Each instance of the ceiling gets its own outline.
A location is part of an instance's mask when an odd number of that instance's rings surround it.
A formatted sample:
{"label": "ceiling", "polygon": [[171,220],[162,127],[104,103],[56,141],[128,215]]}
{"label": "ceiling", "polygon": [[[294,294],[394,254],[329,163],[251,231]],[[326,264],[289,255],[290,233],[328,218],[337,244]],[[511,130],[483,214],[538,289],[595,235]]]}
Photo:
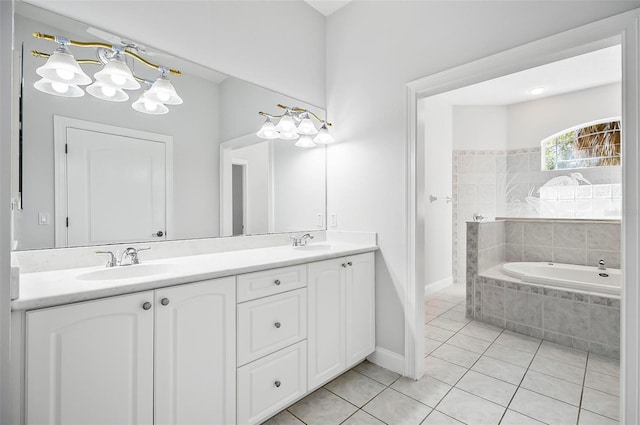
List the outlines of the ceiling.
{"label": "ceiling", "polygon": [[[441,94],[438,97],[453,105],[508,105],[590,88],[615,83],[621,81],[621,45],[614,46],[505,76]],[[528,93],[531,88],[544,87],[544,93],[535,96]]]}
{"label": "ceiling", "polygon": [[303,0],[312,7],[317,10],[324,15],[328,16],[348,4],[352,0]]}

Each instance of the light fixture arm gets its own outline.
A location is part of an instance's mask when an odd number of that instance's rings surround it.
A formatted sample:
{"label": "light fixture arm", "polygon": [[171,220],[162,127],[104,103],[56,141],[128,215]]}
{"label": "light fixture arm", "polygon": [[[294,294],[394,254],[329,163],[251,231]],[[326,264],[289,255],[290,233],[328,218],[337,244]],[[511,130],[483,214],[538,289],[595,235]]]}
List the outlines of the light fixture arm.
{"label": "light fixture arm", "polygon": [[[63,44],[79,47],[87,48],[91,47],[102,48],[113,50],[118,50],[113,45],[105,43],[92,41],[90,42],[83,42],[50,35],[37,32],[31,34],[36,38],[57,42]],[[125,48],[121,51],[127,55],[154,69],[161,71],[168,68],[152,63],[141,56]],[[179,76],[183,74],[180,70],[168,69],[171,74]]]}
{"label": "light fixture arm", "polygon": [[[314,117],[319,123],[324,123],[328,126],[332,126],[332,123],[326,121],[317,116],[316,114],[311,111],[298,107],[288,107],[281,104],[276,104],[279,108],[287,110],[288,109],[295,114],[307,113]],[[271,118],[279,118],[283,117],[286,113],[281,115],[274,115],[270,114],[260,111],[259,115]]]}

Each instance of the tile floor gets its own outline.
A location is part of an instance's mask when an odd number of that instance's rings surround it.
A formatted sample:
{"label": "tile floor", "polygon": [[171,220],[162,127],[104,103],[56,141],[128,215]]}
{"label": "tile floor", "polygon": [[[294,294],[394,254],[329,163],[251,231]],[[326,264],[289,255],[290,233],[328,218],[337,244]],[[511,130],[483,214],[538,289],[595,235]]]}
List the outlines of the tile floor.
{"label": "tile floor", "polygon": [[518,334],[465,318],[464,309],[464,288],[457,285],[425,297],[425,376],[417,382],[365,361],[266,422],[270,425],[324,425],[387,424],[391,425],[482,424],[525,425],[529,424],[588,425],[618,425],[619,397],[619,365],[616,360],[564,347]]}

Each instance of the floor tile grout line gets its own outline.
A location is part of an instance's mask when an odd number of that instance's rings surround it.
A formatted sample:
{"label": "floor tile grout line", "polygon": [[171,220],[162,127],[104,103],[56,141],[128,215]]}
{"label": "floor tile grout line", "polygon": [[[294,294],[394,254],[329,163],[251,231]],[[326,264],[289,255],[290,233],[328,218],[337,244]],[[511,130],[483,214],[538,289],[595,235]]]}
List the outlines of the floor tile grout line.
{"label": "floor tile grout line", "polygon": [[[542,345],[542,339],[541,339],[535,352],[520,381],[510,400],[504,413],[499,422],[500,424],[505,416],[507,411],[511,405],[515,397],[522,385],[522,383],[527,375],[534,360]],[[516,411],[518,413],[536,420],[539,420],[520,412]]]}
{"label": "floor tile grout line", "polygon": [[587,368],[589,360],[589,352],[587,352],[587,356],[585,364],[585,368],[583,378],[582,388],[581,388],[579,404],[578,409],[578,414],[576,424],[579,424],[580,416],[582,409],[582,404],[584,395],[584,391],[586,380]]}

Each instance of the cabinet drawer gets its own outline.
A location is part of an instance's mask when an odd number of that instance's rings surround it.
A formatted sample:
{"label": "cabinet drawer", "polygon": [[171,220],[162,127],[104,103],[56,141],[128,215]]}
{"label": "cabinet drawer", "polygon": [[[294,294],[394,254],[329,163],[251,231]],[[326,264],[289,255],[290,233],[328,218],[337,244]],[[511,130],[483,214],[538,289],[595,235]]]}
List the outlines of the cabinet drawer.
{"label": "cabinet drawer", "polygon": [[238,369],[238,424],[253,424],[258,423],[279,411],[306,393],[306,340],[244,366]]}
{"label": "cabinet drawer", "polygon": [[237,287],[237,291],[238,302],[242,302],[275,294],[299,288],[306,286],[306,265],[300,265],[244,274],[238,276]]}
{"label": "cabinet drawer", "polygon": [[242,365],[306,338],[307,322],[307,288],[297,290],[240,304],[237,308],[238,333],[237,337],[238,345],[238,365]]}

